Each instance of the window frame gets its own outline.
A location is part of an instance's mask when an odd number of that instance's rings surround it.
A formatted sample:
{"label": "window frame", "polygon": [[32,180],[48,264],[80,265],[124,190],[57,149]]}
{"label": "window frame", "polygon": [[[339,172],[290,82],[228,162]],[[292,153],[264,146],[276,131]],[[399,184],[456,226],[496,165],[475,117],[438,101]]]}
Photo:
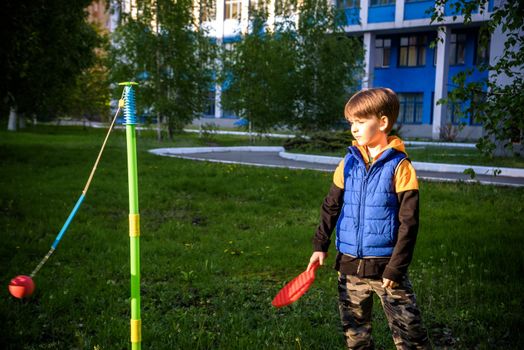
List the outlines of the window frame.
{"label": "window frame", "polygon": [[[241,18],[241,14],[242,0],[225,0],[224,3],[224,20],[240,20]],[[232,16],[235,12],[235,7],[236,9],[236,16]]]}
{"label": "window frame", "polygon": [[[374,67],[377,68],[390,68],[391,66],[391,58],[392,38],[390,37],[375,37],[375,44],[374,51],[375,59],[375,63]],[[382,58],[382,62],[378,65],[378,55],[377,51],[382,50],[382,54],[380,56]],[[387,58],[388,64],[386,65],[384,64],[386,55],[385,54],[387,48],[388,50]],[[378,40],[382,41],[382,42],[381,46],[377,46]],[[386,41],[389,41],[389,46],[386,46]]]}
{"label": "window frame", "polygon": [[[396,0],[370,0],[369,3],[369,7],[374,7],[387,6],[394,5],[396,4]],[[377,3],[374,3],[375,2]]]}
{"label": "window frame", "polygon": [[[426,66],[427,61],[426,56],[427,56],[428,36],[427,34],[418,35],[414,35],[404,36],[400,36],[399,45],[398,59],[397,66],[403,68],[422,67]],[[415,49],[416,61],[416,65],[410,65],[410,52],[413,47]],[[406,64],[403,64],[402,55],[405,48],[406,52]],[[407,40],[407,45],[403,45],[402,42],[405,37]],[[415,44],[411,43],[413,38],[415,38]]]}
{"label": "window frame", "polygon": [[[360,0],[337,0],[337,8],[342,9],[340,10],[347,9],[351,9],[360,8]],[[349,2],[349,6],[348,4]]]}
{"label": "window frame", "polygon": [[[488,66],[490,63],[490,61],[491,39],[487,40],[487,44],[486,47],[483,47],[480,42],[481,38],[480,33],[477,33],[477,36],[475,44],[475,55],[474,62],[476,66],[480,66],[483,65]],[[484,57],[481,62],[479,58],[480,56],[479,54],[481,50],[486,52],[485,53],[485,57]]]}
{"label": "window frame", "polygon": [[[466,64],[466,53],[467,33],[463,32],[452,32],[450,36],[450,51],[449,66],[460,66]],[[462,56],[463,61],[459,62],[457,61],[459,50],[461,46],[463,51]],[[465,37],[463,41],[458,40],[461,36]]]}
{"label": "window frame", "polygon": [[217,15],[216,12],[216,6],[217,4],[216,0],[206,0],[200,2],[200,20],[203,22],[211,22],[215,20]]}
{"label": "window frame", "polygon": [[209,90],[206,104],[205,109],[203,115],[208,117],[211,116],[215,116],[216,114],[216,91],[214,90]]}
{"label": "window frame", "polygon": [[461,109],[461,104],[458,102],[449,102],[445,105],[447,106],[446,115],[446,122],[450,123],[452,125],[463,125],[467,124],[461,120],[465,117],[459,118],[459,117],[462,112]]}
{"label": "window frame", "polygon": [[[424,100],[424,92],[403,92],[398,94],[400,106],[399,111],[399,115],[396,123],[407,125],[419,125],[423,124]],[[406,107],[408,104],[405,97],[412,97],[412,101],[408,102],[413,106],[413,113],[409,121],[405,117],[406,113]],[[416,120],[418,115],[420,115],[420,120]]]}

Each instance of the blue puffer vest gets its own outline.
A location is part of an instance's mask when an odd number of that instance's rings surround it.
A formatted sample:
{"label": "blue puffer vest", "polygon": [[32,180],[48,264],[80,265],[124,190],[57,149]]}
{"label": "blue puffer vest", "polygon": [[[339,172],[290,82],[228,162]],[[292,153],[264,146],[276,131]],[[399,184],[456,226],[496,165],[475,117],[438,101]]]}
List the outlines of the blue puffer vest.
{"label": "blue puffer vest", "polygon": [[399,226],[398,215],[399,205],[394,186],[394,177],[395,171],[400,162],[407,157],[405,153],[391,148],[386,150],[374,164],[367,170],[361,154],[357,147],[353,146],[348,148],[348,153],[345,158],[344,177],[345,181],[344,202],[337,226],[337,235],[336,244],[338,251],[360,258],[367,257],[391,257],[397,238],[397,234]]}

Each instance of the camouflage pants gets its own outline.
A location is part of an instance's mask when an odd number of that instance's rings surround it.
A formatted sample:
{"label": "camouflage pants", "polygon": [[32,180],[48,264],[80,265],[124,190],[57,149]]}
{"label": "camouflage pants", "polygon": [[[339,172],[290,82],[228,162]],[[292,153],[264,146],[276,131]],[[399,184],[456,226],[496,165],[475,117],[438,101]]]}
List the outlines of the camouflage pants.
{"label": "camouflage pants", "polygon": [[371,333],[372,329],[371,322],[373,299],[373,292],[379,296],[397,349],[431,349],[426,330],[423,325],[420,312],[417,306],[412,286],[407,276],[403,280],[397,288],[381,288],[382,280],[363,278],[349,275],[339,274],[338,288],[339,292],[339,309],[344,333],[348,349],[375,349]]}

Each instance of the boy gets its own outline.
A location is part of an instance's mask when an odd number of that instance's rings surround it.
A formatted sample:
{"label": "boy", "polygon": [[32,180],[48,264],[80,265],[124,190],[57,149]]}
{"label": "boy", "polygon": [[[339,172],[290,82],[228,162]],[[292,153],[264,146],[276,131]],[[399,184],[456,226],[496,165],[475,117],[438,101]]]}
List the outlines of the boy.
{"label": "boy", "polygon": [[395,92],[386,88],[373,88],[358,92],[347,102],[344,113],[346,118],[351,124],[351,132],[355,139],[353,146],[348,148],[348,153],[335,170],[333,184],[321,207],[321,220],[313,239],[314,250],[307,269],[317,260],[322,265],[326,257],[333,228],[337,227],[336,240],[337,254],[335,267],[338,271],[339,308],[345,339],[349,349],[374,349],[374,344],[371,335],[371,317],[374,291],[379,296],[397,349],[431,349],[430,345],[406,270],[412,258],[418,229],[419,201],[418,184],[415,171],[407,157],[402,139],[388,136],[399,114],[399,102]]}

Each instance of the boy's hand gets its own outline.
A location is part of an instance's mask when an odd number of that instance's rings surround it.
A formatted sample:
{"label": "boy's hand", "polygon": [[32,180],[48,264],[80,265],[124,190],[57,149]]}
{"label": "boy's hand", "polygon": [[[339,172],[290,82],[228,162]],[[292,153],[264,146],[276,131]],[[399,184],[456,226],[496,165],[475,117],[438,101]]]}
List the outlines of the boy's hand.
{"label": "boy's hand", "polygon": [[317,261],[318,261],[321,266],[323,265],[324,261],[327,257],[327,253],[325,252],[319,251],[315,251],[310,258],[310,260],[307,268],[306,271],[309,271],[312,265]]}
{"label": "boy's hand", "polygon": [[383,282],[382,287],[385,288],[396,288],[398,285],[398,283],[394,281],[390,280],[386,278],[383,278]]}

